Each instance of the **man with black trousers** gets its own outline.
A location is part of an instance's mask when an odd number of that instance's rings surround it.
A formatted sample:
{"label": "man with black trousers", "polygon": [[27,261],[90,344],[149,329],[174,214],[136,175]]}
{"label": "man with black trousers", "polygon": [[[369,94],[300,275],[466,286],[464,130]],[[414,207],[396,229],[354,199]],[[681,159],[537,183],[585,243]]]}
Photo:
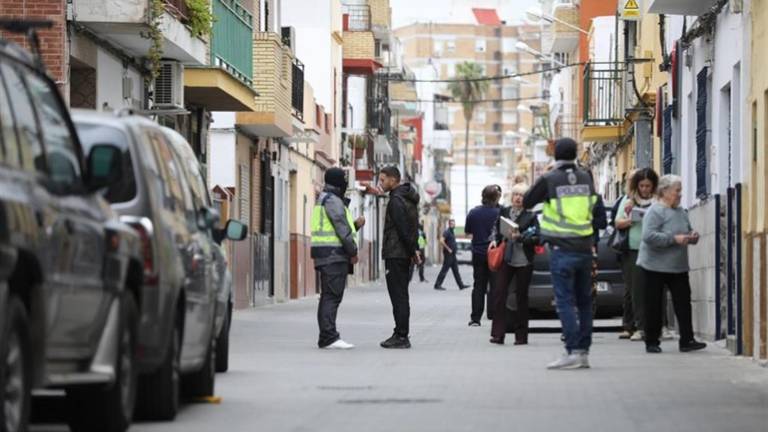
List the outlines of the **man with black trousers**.
{"label": "man with black trousers", "polygon": [[382,348],[410,348],[409,331],[410,308],[408,287],[410,280],[410,273],[412,266],[421,262],[422,258],[419,252],[418,237],[418,212],[419,194],[410,183],[401,183],[401,175],[398,167],[390,166],[382,169],[379,178],[379,187],[384,192],[389,193],[389,201],[386,207],[382,256],[385,261],[385,270],[387,287],[393,309],[395,328],[392,336],[380,344]]}
{"label": "man with black trousers", "polygon": [[442,285],[449,270],[451,270],[458,285],[460,290],[470,287],[464,284],[461,278],[456,254],[457,250],[457,244],[454,231],[455,227],[455,219],[450,219],[448,228],[443,233],[440,242],[443,248],[443,253],[444,257],[443,264],[435,283],[434,289],[442,291],[446,289]]}
{"label": "man with black trousers", "polygon": [[482,205],[472,209],[467,216],[465,226],[465,233],[472,236],[472,259],[474,283],[472,294],[472,307],[471,318],[468,325],[472,327],[479,327],[484,310],[487,296],[488,303],[487,312],[489,320],[493,319],[490,305],[495,282],[488,265],[488,250],[491,240],[492,230],[498,218],[500,209],[498,204],[501,196],[501,190],[499,186],[493,185],[484,188],[482,192]]}

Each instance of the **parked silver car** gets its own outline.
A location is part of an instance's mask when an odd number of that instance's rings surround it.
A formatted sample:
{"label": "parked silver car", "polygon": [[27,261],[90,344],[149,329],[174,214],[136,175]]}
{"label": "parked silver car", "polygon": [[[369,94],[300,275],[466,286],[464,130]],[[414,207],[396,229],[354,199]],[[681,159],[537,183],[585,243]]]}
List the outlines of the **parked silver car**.
{"label": "parked silver car", "polygon": [[210,205],[203,182],[191,173],[200,173],[198,164],[193,166],[187,156],[192,150],[182,136],[143,117],[129,114],[119,115],[76,110],[73,115],[80,138],[86,149],[107,142],[124,150],[123,180],[104,193],[123,221],[134,227],[142,240],[143,280],[140,295],[137,361],[141,372],[137,405],[137,416],[144,419],[171,420],[177,414],[181,392],[187,397],[209,396],[214,393],[216,342],[215,322],[219,308],[217,300],[218,275],[216,271],[211,228],[216,216]]}

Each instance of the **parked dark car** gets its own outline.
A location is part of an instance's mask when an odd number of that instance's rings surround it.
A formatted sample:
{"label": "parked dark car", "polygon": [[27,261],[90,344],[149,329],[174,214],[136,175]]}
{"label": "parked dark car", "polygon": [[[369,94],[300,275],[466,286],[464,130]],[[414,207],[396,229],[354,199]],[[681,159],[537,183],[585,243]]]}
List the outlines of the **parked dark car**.
{"label": "parked dark car", "polygon": [[[125,431],[131,423],[136,392],[136,370],[134,360],[138,319],[136,310],[141,280],[139,239],[135,231],[119,221],[99,192],[118,183],[122,173],[123,153],[109,141],[103,141],[84,152],[57,87],[39,65],[36,58],[12,43],[0,39],[0,399],[0,430],[7,432],[26,432],[32,390],[48,388],[66,389],[70,428],[75,431]],[[26,31],[31,23],[1,21],[0,28]]]}
{"label": "parked dark car", "polygon": [[143,117],[129,113],[111,114],[75,110],[74,116],[78,131],[85,148],[95,147],[104,142],[115,143],[121,149],[124,175],[119,183],[105,191],[105,196],[122,220],[135,228],[141,239],[143,277],[139,297],[140,324],[138,334],[139,397],[137,401],[137,416],[143,419],[172,420],[177,413],[181,394],[193,398],[213,395],[215,382],[216,331],[215,324],[221,306],[217,302],[218,281],[211,227],[217,216],[211,208],[203,182],[190,172],[200,173],[196,160],[193,167],[186,155],[193,152],[182,136]]}
{"label": "parked dark car", "polygon": [[[617,316],[622,314],[623,309],[624,283],[619,256],[608,247],[607,243],[612,227],[601,232],[598,247],[598,263],[596,309],[596,314],[600,316]],[[536,247],[536,255],[534,261],[534,271],[530,288],[529,307],[533,312],[555,313],[554,295],[549,264],[549,249],[545,246]]]}

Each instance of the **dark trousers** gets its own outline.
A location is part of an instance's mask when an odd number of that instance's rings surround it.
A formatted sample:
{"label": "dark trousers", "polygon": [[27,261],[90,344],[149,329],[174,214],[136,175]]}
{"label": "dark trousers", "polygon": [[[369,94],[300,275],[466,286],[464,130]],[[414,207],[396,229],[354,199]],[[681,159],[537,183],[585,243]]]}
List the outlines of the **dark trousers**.
{"label": "dark trousers", "polygon": [[663,300],[665,286],[670,290],[675,313],[678,323],[680,337],[679,341],[682,346],[694,340],[692,321],[691,290],[688,273],[665,273],[643,270],[645,279],[645,342],[647,346],[658,346],[662,328],[662,317],[664,313]]}
{"label": "dark trousers", "polygon": [[321,293],[317,315],[318,324],[320,333],[319,334],[318,346],[322,348],[331,344],[340,339],[340,336],[336,328],[336,322],[337,312],[342,300],[347,281],[349,263],[335,263],[324,266],[318,268],[321,280]]}
{"label": "dark trousers", "polygon": [[495,285],[495,281],[489,268],[487,255],[473,253],[472,259],[474,283],[472,294],[472,304],[471,321],[480,322],[484,311],[486,302],[488,303],[487,308],[488,319],[493,319],[492,299]]}
{"label": "dark trousers", "polygon": [[411,261],[408,259],[387,259],[385,262],[386,282],[389,295],[392,305],[395,324],[394,333],[399,336],[408,337],[409,333],[409,320],[410,316],[409,293],[408,289],[409,283],[409,272],[411,268]]}
{"label": "dark trousers", "polygon": [[553,249],[550,254],[550,266],[557,309],[565,338],[566,350],[570,353],[575,350],[589,351],[592,340],[593,315],[592,306],[593,302],[591,284],[593,259],[592,254],[571,252]]}
{"label": "dark trousers", "polygon": [[509,294],[510,284],[514,279],[513,292],[515,296],[516,309],[511,313],[512,325],[515,331],[515,341],[527,343],[528,337],[529,311],[528,307],[529,301],[529,290],[533,272],[533,266],[519,267],[512,267],[504,264],[497,273],[493,299],[493,320],[491,333],[492,337],[504,340],[507,327],[507,301]]}
{"label": "dark trousers", "polygon": [[641,272],[636,263],[638,255],[638,251],[634,250],[625,251],[621,256],[622,272],[625,287],[623,307],[623,329],[632,332],[639,329],[643,329],[644,323],[642,318],[643,314],[644,306],[642,302],[644,286],[637,287],[635,283],[636,274]]}
{"label": "dark trousers", "polygon": [[[424,251],[425,250],[421,249],[420,252],[422,258],[421,263],[422,264],[417,265],[420,282],[425,282],[426,280],[424,275],[425,267],[425,263],[426,261]],[[411,266],[410,272],[409,275],[409,280],[413,280],[414,266]]]}
{"label": "dark trousers", "polygon": [[453,254],[445,254],[443,264],[435,283],[435,287],[441,287],[447,274],[449,270],[452,270],[455,279],[457,284],[462,288],[463,284],[459,270],[458,262],[455,253]]}

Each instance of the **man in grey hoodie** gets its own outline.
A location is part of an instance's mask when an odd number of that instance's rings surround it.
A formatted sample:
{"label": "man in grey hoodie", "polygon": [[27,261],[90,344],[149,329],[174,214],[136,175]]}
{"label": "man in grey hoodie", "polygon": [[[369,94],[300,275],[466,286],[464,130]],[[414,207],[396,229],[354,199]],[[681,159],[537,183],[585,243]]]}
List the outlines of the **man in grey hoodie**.
{"label": "man in grey hoodie", "polygon": [[325,174],[325,188],[316,201],[311,220],[312,233],[311,246],[311,255],[321,279],[321,294],[317,316],[320,333],[318,343],[319,347],[325,349],[350,349],[355,346],[342,340],[336,328],[336,320],[337,312],[342,300],[350,267],[358,262],[357,231],[366,223],[363,217],[353,220],[344,196],[347,188],[347,181],[344,171],[339,168],[329,168]]}

